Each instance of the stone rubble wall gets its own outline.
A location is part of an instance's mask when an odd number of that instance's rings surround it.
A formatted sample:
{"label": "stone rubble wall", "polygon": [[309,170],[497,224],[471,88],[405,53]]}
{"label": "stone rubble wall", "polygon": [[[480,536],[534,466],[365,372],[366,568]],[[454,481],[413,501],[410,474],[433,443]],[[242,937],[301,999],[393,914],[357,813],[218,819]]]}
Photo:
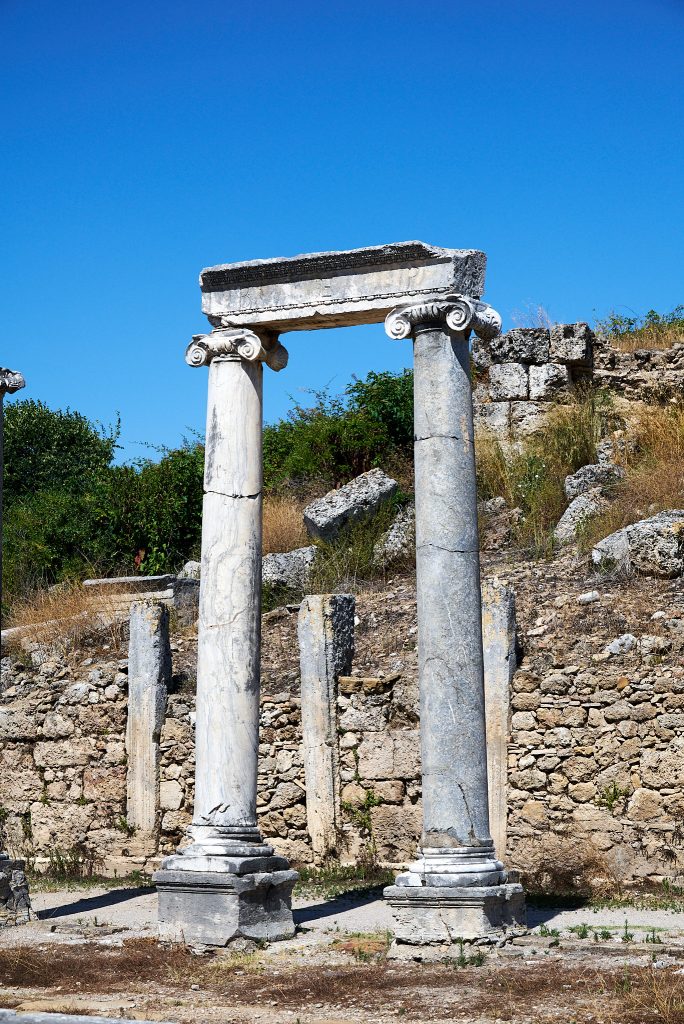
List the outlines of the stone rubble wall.
{"label": "stone rubble wall", "polygon": [[617,399],[629,403],[680,400],[684,397],[684,340],[664,351],[639,350],[626,353],[611,347],[606,340],[598,339],[587,323],[579,322],[545,328],[516,328],[488,342],[475,338],[472,350],[474,370],[474,407],[476,422],[480,428],[507,440],[521,437],[540,428],[551,405],[559,403],[579,384],[590,382],[613,393]]}
{"label": "stone rubble wall", "polygon": [[[549,666],[528,658],[514,674],[508,664],[498,679],[499,700],[511,706],[491,708],[488,719],[508,722],[508,736],[499,736],[508,771],[507,863],[524,868],[550,831],[572,848],[597,851],[623,880],[679,878],[684,814],[684,668],[680,668],[684,636],[672,629],[673,640],[642,636],[618,655],[597,655],[595,664]],[[0,803],[10,851],[44,869],[79,852],[90,858],[95,870],[112,875],[155,870],[161,856],[177,848],[190,821],[194,795],[194,695],[192,683],[177,667],[195,657],[191,640],[172,642],[174,673],[159,741],[159,796],[157,828],[152,836],[130,827],[126,807],[128,662],[86,658],[74,667],[55,657],[35,666],[4,658],[0,699]],[[415,598],[409,586],[396,594],[397,622],[383,671],[369,661],[366,637],[387,630],[376,605],[358,606],[357,648],[363,648],[349,674],[339,676],[332,717],[337,719],[340,811],[336,853],[345,863],[376,856],[382,863],[404,864],[413,858],[421,824],[419,706],[415,669]],[[263,618],[270,660],[263,674],[258,795],[259,825],[278,850],[296,863],[312,863],[313,854],[307,821],[304,748],[296,635],[297,609],[278,609]],[[386,670],[404,642],[401,670]],[[511,672],[510,692],[500,683]]]}

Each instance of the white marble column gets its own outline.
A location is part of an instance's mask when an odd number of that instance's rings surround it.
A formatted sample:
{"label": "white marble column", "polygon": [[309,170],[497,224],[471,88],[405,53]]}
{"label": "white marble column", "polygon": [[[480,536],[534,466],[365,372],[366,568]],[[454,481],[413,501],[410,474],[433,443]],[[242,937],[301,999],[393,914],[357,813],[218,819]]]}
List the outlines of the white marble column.
{"label": "white marble column", "polygon": [[472,328],[485,333],[497,333],[501,322],[491,308],[462,296],[447,296],[443,302],[401,307],[387,316],[386,331],[392,338],[414,337],[414,401],[418,650],[421,721],[423,828],[418,859],[396,885],[459,886],[495,885],[503,881],[503,865],[496,860],[489,824],[481,610],[475,462],[468,338]]}
{"label": "white marble column", "polygon": [[196,770],[194,815],[190,832],[193,842],[180,857],[168,858],[165,867],[181,867],[185,870],[232,870],[231,859],[270,857],[274,849],[263,842],[257,826],[256,811],[259,714],[262,529],[262,362],[277,370],[286,366],[287,352],[274,336],[259,336],[246,329],[227,329],[194,339],[185,356],[191,366],[209,365],[198,644],[196,716]]}

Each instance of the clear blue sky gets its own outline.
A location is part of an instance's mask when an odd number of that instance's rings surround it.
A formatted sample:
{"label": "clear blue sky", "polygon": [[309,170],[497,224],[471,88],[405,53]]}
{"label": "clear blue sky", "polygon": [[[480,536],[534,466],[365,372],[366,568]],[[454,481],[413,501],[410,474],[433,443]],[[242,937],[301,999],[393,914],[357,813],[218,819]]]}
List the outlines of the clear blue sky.
{"label": "clear blue sky", "polygon": [[[415,239],[449,247],[479,247],[488,253],[487,297],[510,327],[515,310],[541,302],[557,320],[591,319],[610,310],[667,310],[682,301],[684,4],[681,0],[475,0],[325,0],[243,2],[167,0],[0,0],[0,93],[3,157],[0,169],[2,325],[0,363],[25,372],[28,395],[109,423],[120,410],[126,459],[145,454],[144,443],[175,445],[187,431],[204,429],[206,371],[187,368],[182,355],[191,335],[207,328],[200,311],[199,269],[216,263]],[[378,327],[285,335],[291,365],[278,375],[265,371],[266,419],[284,416],[293,395],[328,384],[340,392],[353,375],[410,364],[410,345],[390,341]]]}

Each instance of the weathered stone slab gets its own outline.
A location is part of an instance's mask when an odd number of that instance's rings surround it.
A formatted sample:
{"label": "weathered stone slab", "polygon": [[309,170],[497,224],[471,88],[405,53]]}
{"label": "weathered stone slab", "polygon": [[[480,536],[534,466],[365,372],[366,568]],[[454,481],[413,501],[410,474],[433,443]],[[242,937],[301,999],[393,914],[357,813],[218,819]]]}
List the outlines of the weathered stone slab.
{"label": "weathered stone slab", "polygon": [[601,567],[617,567],[628,571],[633,569],[645,575],[667,578],[681,576],[684,572],[684,510],[667,510],[619,530],[600,541],[592,550],[592,559],[595,565]]}
{"label": "weathered stone slab", "polygon": [[398,488],[397,482],[388,476],[380,469],[376,468],[362,474],[342,487],[332,491],[308,505],[304,511],[304,524],[311,537],[327,542],[333,541],[345,527],[354,522],[370,518],[395,494]]}
{"label": "weathered stone slab", "polygon": [[595,337],[588,324],[583,322],[569,324],[560,324],[552,326],[550,330],[550,356],[553,361],[576,366],[591,366],[593,359],[593,346]]}
{"label": "weathered stone slab", "polygon": [[525,364],[512,362],[491,365],[489,372],[489,390],[492,401],[519,400],[526,400],[529,395],[529,385],[528,368]]}
{"label": "weathered stone slab", "polygon": [[624,477],[624,469],[608,461],[594,464],[589,464],[582,467],[574,473],[565,477],[564,487],[567,498],[571,500],[583,493],[593,488],[615,483]]}
{"label": "weathered stone slab", "polygon": [[[159,937],[164,940],[224,946],[236,938],[270,941],[290,938],[295,934],[291,906],[291,891],[299,876],[295,871],[284,869],[241,874],[219,871],[196,872],[177,870],[161,870],[154,875],[159,901]],[[287,862],[282,858],[271,858],[286,868]]]}
{"label": "weathered stone slab", "polygon": [[523,888],[518,882],[491,886],[388,886],[383,893],[392,910],[395,940],[397,944],[418,945],[441,944],[450,945],[462,940],[483,940],[497,941],[502,938],[522,934],[527,930]]}
{"label": "weathered stone slab", "polygon": [[479,298],[483,292],[486,257],[481,251],[437,248],[417,240],[352,250],[307,254],[293,257],[251,261],[214,266],[201,271],[200,282],[203,294],[202,309],[214,326],[264,326],[279,332],[382,322],[392,309],[404,303],[433,301],[455,292]]}
{"label": "weathered stone slab", "polygon": [[262,577],[263,583],[272,586],[296,590],[305,588],[308,584],[311,571],[317,551],[315,544],[287,552],[279,553],[271,553],[264,556],[262,566]]}
{"label": "weathered stone slab", "polygon": [[150,603],[134,603],[131,607],[129,653],[129,694],[126,745],[128,758],[127,775],[127,817],[129,824],[145,832],[153,832],[157,819],[157,798],[159,775],[159,745],[171,675],[171,655],[169,643],[169,614],[166,606]]}
{"label": "weathered stone slab", "polygon": [[515,328],[488,341],[488,346],[491,358],[495,363],[503,363],[510,362],[543,364],[549,362],[549,330],[545,328]]}
{"label": "weathered stone slab", "polygon": [[561,545],[573,542],[578,530],[588,519],[598,514],[608,506],[607,501],[602,497],[600,488],[594,487],[573,499],[559,520],[554,530],[554,540]]}
{"label": "weathered stone slab", "polygon": [[489,801],[490,826],[497,856],[501,860],[505,858],[507,831],[508,738],[511,684],[516,668],[516,633],[515,594],[511,588],[495,577],[482,582],[482,621]]}
{"label": "weathered stone slab", "polygon": [[339,775],[337,700],[338,676],[350,671],[353,657],[355,600],[352,595],[312,595],[304,599],[299,612],[298,627],[301,674],[302,746],[305,776],[307,825],[315,859],[321,861],[336,851],[341,822]]}
{"label": "weathered stone slab", "polygon": [[390,527],[375,545],[373,555],[376,563],[387,566],[403,558],[408,558],[415,549],[415,505],[410,505],[400,509]]}
{"label": "weathered stone slab", "polygon": [[529,397],[534,400],[547,400],[570,387],[570,378],[567,366],[555,363],[548,363],[542,366],[530,366]]}

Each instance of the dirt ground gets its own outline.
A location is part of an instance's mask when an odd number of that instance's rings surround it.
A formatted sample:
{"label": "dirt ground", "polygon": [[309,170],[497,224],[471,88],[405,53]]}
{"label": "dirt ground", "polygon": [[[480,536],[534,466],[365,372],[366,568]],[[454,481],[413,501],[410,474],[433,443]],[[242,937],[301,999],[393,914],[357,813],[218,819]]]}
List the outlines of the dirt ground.
{"label": "dirt ground", "polygon": [[72,885],[67,889],[33,894],[35,917],[28,925],[0,930],[0,1006],[8,1009],[96,1014],[109,1017],[177,1022],[339,1024],[394,1021],[429,1022],[575,1022],[579,1024],[681,1024],[684,1020],[684,905],[674,904],[675,909],[646,909],[633,905],[571,909],[531,907],[528,912],[530,934],[501,948],[457,947],[449,961],[424,963],[413,958],[417,951],[406,946],[397,960],[389,947],[391,916],[378,891],[295,900],[296,937],[261,948],[250,944],[219,951],[156,942],[156,894],[148,887],[95,888]]}

